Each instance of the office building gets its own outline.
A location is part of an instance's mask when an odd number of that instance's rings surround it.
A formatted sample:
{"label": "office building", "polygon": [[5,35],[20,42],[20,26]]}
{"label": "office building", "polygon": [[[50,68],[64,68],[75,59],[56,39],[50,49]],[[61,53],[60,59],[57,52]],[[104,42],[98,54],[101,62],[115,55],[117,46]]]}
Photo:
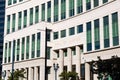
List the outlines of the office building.
{"label": "office building", "polygon": [[[6,0],[6,7],[4,35],[6,35],[4,38],[4,44],[3,67],[3,71],[6,71],[6,75],[5,80],[7,80],[7,78],[10,74],[12,67],[12,59],[15,58],[14,65],[14,69],[25,69],[26,71],[26,79],[24,80],[45,80],[45,68],[46,60],[45,62],[46,57],[45,56],[47,55],[47,72],[46,76],[47,80],[54,80],[55,76],[55,72],[54,69],[53,64],[59,64],[59,68],[57,72],[57,79],[60,80],[60,76],[59,78],[60,73],[64,71],[64,70],[69,71],[75,71],[77,72],[80,79],[85,80],[97,80],[97,75],[95,75],[91,74],[90,68],[90,64],[89,63],[93,60],[97,60],[97,56],[99,56],[104,60],[110,59],[112,57],[111,56],[115,55],[120,56],[120,20],[120,1],[118,0],[40,0],[42,1],[36,0]],[[46,48],[46,39],[47,41],[47,51]],[[15,55],[13,56],[12,55],[15,51]],[[47,35],[46,32],[46,27],[47,29]],[[13,46],[14,42],[16,44]],[[45,55],[46,50],[47,54]]]}

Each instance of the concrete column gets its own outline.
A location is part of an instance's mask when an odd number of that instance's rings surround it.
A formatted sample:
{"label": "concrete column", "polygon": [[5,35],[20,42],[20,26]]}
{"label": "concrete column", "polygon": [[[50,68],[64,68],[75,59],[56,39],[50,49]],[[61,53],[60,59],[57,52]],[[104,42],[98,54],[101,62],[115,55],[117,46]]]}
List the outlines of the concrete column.
{"label": "concrete column", "polygon": [[71,71],[72,69],[72,53],[71,48],[69,48],[67,49],[68,61],[68,71]]}
{"label": "concrete column", "polygon": [[75,47],[76,51],[77,60],[76,63],[76,72],[78,73],[79,79],[80,77],[80,73],[81,65],[80,67],[81,61],[81,54],[80,47],[78,46]]}
{"label": "concrete column", "polygon": [[74,0],[74,5],[75,15],[77,15],[77,0]]}
{"label": "concrete column", "polygon": [[94,21],[91,21],[91,27],[92,31],[91,29],[92,35],[91,33],[92,37],[92,50],[95,50],[95,41],[94,38],[95,40],[94,35],[94,29],[95,31],[93,24],[94,26]]}
{"label": "concrete column", "polygon": [[85,80],[90,80],[90,65],[87,63],[85,63]]}
{"label": "concrete column", "polygon": [[21,48],[22,43],[22,39],[20,39],[20,43],[19,52],[19,60],[20,62],[22,57],[21,54],[22,56],[21,50],[22,52],[22,46]]}
{"label": "concrete column", "polygon": [[45,67],[46,66],[42,65],[40,67],[40,80],[45,80]]}
{"label": "concrete column", "polygon": [[86,12],[86,0],[83,0],[83,12]]}
{"label": "concrete column", "polygon": [[[27,25],[25,26],[30,26],[29,23],[30,25],[29,20],[30,20],[29,13],[30,15],[30,10],[28,8],[27,13]],[[24,27],[24,26],[23,25],[23,27]]]}
{"label": "concrete column", "polygon": [[101,46],[100,44],[100,49],[103,49],[104,47],[104,37],[103,33],[104,35],[103,30],[104,32],[103,25],[103,18],[100,18],[99,23],[100,21],[100,27],[99,25],[100,31],[100,42]]}
{"label": "concrete column", "polygon": [[99,6],[102,5],[102,0],[99,0]]}
{"label": "concrete column", "polygon": [[22,80],[27,80],[27,73],[27,68],[25,68],[25,72],[26,72],[24,75],[26,78],[25,78]]}
{"label": "concrete column", "polygon": [[96,74],[94,74],[93,77],[94,80],[98,80],[98,77],[97,79],[98,75]]}
{"label": "concrete column", "polygon": [[34,67],[34,80],[38,80],[38,67]]}
{"label": "concrete column", "polygon": [[64,59],[63,50],[59,50],[59,54],[60,56],[58,60],[59,67],[58,70],[58,74],[61,74],[63,71],[64,63]]}
{"label": "concrete column", "polygon": [[[51,0],[51,22],[55,21],[53,20],[54,10],[53,12],[54,8],[53,10],[54,4],[53,0]],[[53,39],[53,38],[52,37],[52,39]]]}
{"label": "concrete column", "polygon": [[109,27],[109,32],[110,36],[109,34],[110,38],[110,47],[113,46],[113,42],[112,35],[112,16],[113,15],[109,14],[109,24],[110,22]]}
{"label": "concrete column", "polygon": [[16,22],[15,25],[15,31],[19,30],[18,29],[18,13],[16,13],[15,22]]}
{"label": "concrete column", "polygon": [[47,2],[45,5],[45,21],[47,21]]}
{"label": "concrete column", "polygon": [[61,19],[61,0],[59,0],[58,7],[59,5],[58,9],[59,7],[58,12],[58,21],[62,20]]}
{"label": "concrete column", "polygon": [[95,1],[91,0],[91,9],[95,8],[94,7],[94,2]]}
{"label": "concrete column", "polygon": [[29,69],[28,80],[33,80],[33,69],[30,67]]}
{"label": "concrete column", "polygon": [[66,0],[66,18],[69,18],[69,0]]}

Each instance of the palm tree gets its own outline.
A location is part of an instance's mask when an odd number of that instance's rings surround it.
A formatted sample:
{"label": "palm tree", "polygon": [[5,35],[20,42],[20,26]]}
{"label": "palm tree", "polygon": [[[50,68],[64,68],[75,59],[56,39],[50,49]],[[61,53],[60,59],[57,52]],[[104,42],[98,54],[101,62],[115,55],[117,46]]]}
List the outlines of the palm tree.
{"label": "palm tree", "polygon": [[[26,69],[20,69],[22,70],[18,70],[14,71],[13,77],[14,75],[13,79],[14,77],[14,80],[19,80],[19,78],[25,78],[24,74],[26,73],[25,70]],[[8,80],[12,80],[12,73],[9,77],[8,75]]]}

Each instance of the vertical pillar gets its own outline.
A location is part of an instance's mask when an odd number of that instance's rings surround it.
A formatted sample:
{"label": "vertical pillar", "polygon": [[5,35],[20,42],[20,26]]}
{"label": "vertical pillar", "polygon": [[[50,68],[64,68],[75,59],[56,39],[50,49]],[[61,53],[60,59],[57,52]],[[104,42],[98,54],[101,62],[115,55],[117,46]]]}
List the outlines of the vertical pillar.
{"label": "vertical pillar", "polygon": [[68,71],[71,71],[72,69],[72,53],[71,48],[69,48],[67,49],[68,61]]}
{"label": "vertical pillar", "polygon": [[19,60],[20,62],[22,57],[21,54],[22,56],[21,50],[22,52],[22,46],[21,48],[22,44],[22,39],[20,39],[20,45],[19,49],[20,47],[19,52],[19,57],[20,55]]}
{"label": "vertical pillar", "polygon": [[61,17],[61,0],[59,0],[58,7],[59,5],[58,10],[58,21],[60,21]]}
{"label": "vertical pillar", "polygon": [[34,80],[38,80],[38,67],[34,67]]}
{"label": "vertical pillar", "polygon": [[75,15],[77,15],[77,0],[74,0],[74,5]]}
{"label": "vertical pillar", "polygon": [[66,20],[69,16],[69,0],[66,0]]}
{"label": "vertical pillar", "polygon": [[110,22],[109,27],[110,40],[110,47],[113,46],[113,42],[112,33],[112,16],[113,15],[109,14],[109,24]]}
{"label": "vertical pillar", "polygon": [[35,34],[35,58],[37,58],[37,34]]}
{"label": "vertical pillar", "polygon": [[83,12],[86,12],[86,0],[83,0]]}
{"label": "vertical pillar", "polygon": [[29,69],[28,80],[33,80],[33,70],[30,66]]}
{"label": "vertical pillar", "polygon": [[45,69],[44,65],[41,65],[40,68],[40,80],[45,80]]}
{"label": "vertical pillar", "polygon": [[27,73],[27,68],[25,68],[25,72],[26,72],[24,75],[26,78],[25,78],[22,80],[27,80]]}
{"label": "vertical pillar", "polygon": [[59,59],[60,63],[59,61],[59,67],[60,73],[63,72],[64,60],[63,50],[59,50],[60,60]]}
{"label": "vertical pillar", "polygon": [[75,47],[76,51],[77,60],[76,63],[76,72],[78,73],[79,79],[80,77],[80,73],[81,65],[80,67],[81,61],[81,54],[80,47],[78,46]]}
{"label": "vertical pillar", "polygon": [[85,63],[85,80],[90,80],[90,65],[87,63]]}
{"label": "vertical pillar", "polygon": [[105,48],[104,47],[104,39],[103,30],[104,32],[103,25],[103,18],[100,18],[100,45],[101,43],[100,48],[101,49]]}
{"label": "vertical pillar", "polygon": [[94,29],[95,31],[93,24],[94,26],[94,21],[91,21],[91,25],[93,25],[91,27],[92,31],[91,29],[92,35],[91,33],[92,37],[92,50],[95,50],[95,42],[94,38],[95,40],[94,35]]}
{"label": "vertical pillar", "polygon": [[[54,19],[53,17],[54,13],[53,15],[54,11],[54,2],[53,1],[55,0],[51,0],[51,22],[55,21],[52,19]],[[53,39],[52,37],[51,39]]]}

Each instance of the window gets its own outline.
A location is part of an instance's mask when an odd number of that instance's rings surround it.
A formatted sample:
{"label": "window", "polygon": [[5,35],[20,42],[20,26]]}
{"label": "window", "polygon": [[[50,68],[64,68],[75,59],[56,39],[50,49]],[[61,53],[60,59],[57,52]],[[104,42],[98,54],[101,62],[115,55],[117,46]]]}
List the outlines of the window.
{"label": "window", "polygon": [[40,44],[41,46],[40,42],[41,34],[39,33],[41,32],[37,33],[37,57],[40,57]]}
{"label": "window", "polygon": [[23,26],[26,27],[27,25],[27,10],[24,10],[24,17],[23,21],[24,19]]}
{"label": "window", "polygon": [[81,24],[82,25],[78,25],[77,28],[77,33],[79,33],[83,32],[83,25]]}
{"label": "window", "polygon": [[105,48],[110,46],[109,35],[109,18],[110,17],[107,16],[103,17],[103,27],[104,31],[103,29],[104,35],[104,48]]}
{"label": "window", "polygon": [[8,6],[11,5],[12,5],[12,0],[8,0]]}
{"label": "window", "polygon": [[47,67],[47,74],[50,74],[51,72],[51,67]]}
{"label": "window", "polygon": [[73,27],[71,28],[69,28],[69,35],[74,35],[75,33],[75,28]]}
{"label": "window", "polygon": [[62,30],[61,33],[61,38],[66,37],[66,30]]}
{"label": "window", "polygon": [[51,1],[47,2],[47,21],[50,22],[51,22]]}
{"label": "window", "polygon": [[11,33],[10,32],[10,15],[7,15],[7,34]]}
{"label": "window", "polygon": [[22,55],[21,56],[21,60],[24,60],[24,56],[25,46],[25,38],[23,36],[22,40],[22,44],[21,47],[22,51],[21,49]]}
{"label": "window", "polygon": [[42,8],[41,15],[41,20],[44,21],[45,21],[45,4],[46,3],[42,4]]}
{"label": "window", "polygon": [[61,0],[61,20],[66,18],[66,0]]}
{"label": "window", "polygon": [[20,39],[18,39],[17,42],[17,56],[16,60],[19,61],[19,57],[20,51]]}
{"label": "window", "polygon": [[64,51],[63,49],[64,57],[67,57],[67,49],[65,49]]}
{"label": "window", "polygon": [[118,25],[118,13],[116,12],[117,13],[113,13],[112,16],[112,30],[113,42],[113,46],[115,46],[119,44],[119,38]]}
{"label": "window", "polygon": [[87,10],[91,9],[91,0],[86,0],[86,10]]}
{"label": "window", "polygon": [[58,4],[58,0],[54,0],[54,22],[58,21],[58,10],[59,12]]}
{"label": "window", "polygon": [[75,55],[76,55],[76,51],[74,46],[72,49],[72,54]]}
{"label": "window", "polygon": [[13,14],[12,17],[12,32],[16,31],[15,30],[15,22],[16,24],[15,20],[16,21],[15,17],[16,19],[16,14]]}
{"label": "window", "polygon": [[74,16],[74,0],[69,0],[69,16]]}
{"label": "window", "polygon": [[19,12],[18,15],[18,30],[21,29],[22,19],[22,12]]}
{"label": "window", "polygon": [[100,6],[99,5],[99,0],[94,0],[94,7]]}
{"label": "window", "polygon": [[97,20],[94,20],[94,36],[95,46],[95,50],[100,49],[100,34],[99,23],[99,19],[95,19]]}
{"label": "window", "polygon": [[7,48],[7,43],[5,43],[4,52],[5,52],[4,55],[4,63],[8,62],[7,61],[7,50],[8,46]]}
{"label": "window", "polygon": [[54,39],[58,39],[58,32],[54,32]]}
{"label": "window", "polygon": [[36,6],[35,9],[35,23],[38,23],[39,19],[39,6]]}
{"label": "window", "polygon": [[31,54],[32,52],[31,57],[32,58],[36,57],[35,56],[35,34],[33,34],[32,37],[32,44],[31,47],[32,45],[31,49],[32,47],[31,52],[32,50]]}
{"label": "window", "polygon": [[19,0],[19,2],[22,2],[24,0]]}
{"label": "window", "polygon": [[47,47],[47,59],[50,59],[51,48],[49,47]]}
{"label": "window", "polygon": [[60,56],[58,52],[57,54],[57,58],[61,57]]}
{"label": "window", "polygon": [[76,72],[76,65],[72,65],[72,72]]}
{"label": "window", "polygon": [[50,35],[51,30],[47,29],[47,41],[50,41],[51,39],[51,33]]}
{"label": "window", "polygon": [[34,24],[33,23],[33,8],[30,8],[30,25]]}
{"label": "window", "polygon": [[108,0],[103,0],[103,4],[104,3],[108,2]]}
{"label": "window", "polygon": [[81,78],[84,80],[85,78],[85,64],[81,64],[81,69],[80,70],[81,74]]}
{"label": "window", "polygon": [[29,49],[30,37],[28,35],[26,38],[26,59],[29,59]]}
{"label": "window", "polygon": [[77,13],[79,13],[83,12],[83,0],[77,0]]}
{"label": "window", "polygon": [[13,4],[17,3],[17,0],[13,0]]}
{"label": "window", "polygon": [[63,70],[67,72],[67,66],[65,66],[64,65]]}
{"label": "window", "polygon": [[87,35],[87,51],[91,51],[92,49],[92,37],[91,33],[92,35],[91,26],[91,22],[90,22],[86,23],[86,25],[87,29],[86,27],[87,31],[86,29],[87,33],[86,37]]}
{"label": "window", "polygon": [[10,62],[11,58],[11,42],[9,42],[8,54],[8,62]]}

